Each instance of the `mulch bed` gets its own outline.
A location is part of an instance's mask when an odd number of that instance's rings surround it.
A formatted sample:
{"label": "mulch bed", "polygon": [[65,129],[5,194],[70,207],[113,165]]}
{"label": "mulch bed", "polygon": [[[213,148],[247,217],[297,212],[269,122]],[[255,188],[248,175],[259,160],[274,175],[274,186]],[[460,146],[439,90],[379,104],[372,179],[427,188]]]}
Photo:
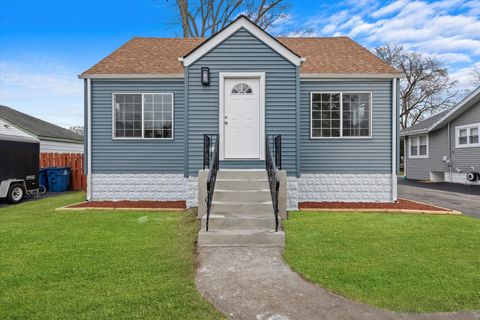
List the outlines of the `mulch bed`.
{"label": "mulch bed", "polygon": [[308,209],[344,209],[353,210],[357,209],[362,210],[368,209],[381,210],[408,210],[431,211],[441,211],[450,212],[451,210],[444,208],[403,199],[399,199],[397,203],[377,203],[355,202],[299,202],[299,210]]}
{"label": "mulch bed", "polygon": [[161,209],[165,208],[172,209],[186,209],[186,201],[89,201],[69,206],[69,208],[102,208],[125,209]]}

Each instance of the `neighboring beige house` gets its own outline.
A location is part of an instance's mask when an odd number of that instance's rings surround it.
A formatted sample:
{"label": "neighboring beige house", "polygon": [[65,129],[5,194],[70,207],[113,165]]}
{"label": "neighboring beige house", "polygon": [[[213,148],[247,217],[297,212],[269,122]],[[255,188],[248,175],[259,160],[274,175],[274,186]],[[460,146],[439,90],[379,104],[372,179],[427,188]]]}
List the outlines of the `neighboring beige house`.
{"label": "neighboring beige house", "polygon": [[0,105],[0,134],[10,135],[14,136],[31,137],[37,138],[40,142],[40,152],[43,153],[51,152],[56,153],[84,153],[83,136],[72,131],[31,116],[15,110],[6,106]]}

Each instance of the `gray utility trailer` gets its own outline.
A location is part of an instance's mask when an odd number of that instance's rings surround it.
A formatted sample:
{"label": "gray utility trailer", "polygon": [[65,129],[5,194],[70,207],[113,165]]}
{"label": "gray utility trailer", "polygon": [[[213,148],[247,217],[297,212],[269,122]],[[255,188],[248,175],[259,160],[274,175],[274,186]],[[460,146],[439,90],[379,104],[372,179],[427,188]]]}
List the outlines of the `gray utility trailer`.
{"label": "gray utility trailer", "polygon": [[39,191],[39,183],[38,179],[39,169],[39,140],[29,137],[0,134],[0,198],[6,198],[7,202],[13,204],[21,202],[26,195],[38,195]]}

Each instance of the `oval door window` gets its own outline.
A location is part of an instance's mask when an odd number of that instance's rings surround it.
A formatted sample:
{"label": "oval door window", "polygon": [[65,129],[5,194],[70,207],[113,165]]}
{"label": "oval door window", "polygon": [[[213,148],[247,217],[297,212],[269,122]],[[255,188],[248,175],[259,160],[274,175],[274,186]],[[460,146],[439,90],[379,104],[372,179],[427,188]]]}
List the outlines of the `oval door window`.
{"label": "oval door window", "polygon": [[231,92],[233,94],[249,94],[253,93],[252,88],[248,85],[244,83],[238,83],[238,84],[234,86]]}

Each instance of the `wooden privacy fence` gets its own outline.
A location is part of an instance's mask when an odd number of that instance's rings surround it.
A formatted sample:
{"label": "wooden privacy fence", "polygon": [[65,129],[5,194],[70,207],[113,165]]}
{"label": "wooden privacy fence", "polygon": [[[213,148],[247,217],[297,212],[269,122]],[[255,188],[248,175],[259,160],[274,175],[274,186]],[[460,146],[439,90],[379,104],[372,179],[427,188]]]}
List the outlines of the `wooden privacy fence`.
{"label": "wooden privacy fence", "polygon": [[71,167],[71,174],[70,178],[71,190],[81,190],[86,191],[86,177],[84,171],[84,155],[77,153],[40,153],[40,168],[57,167]]}

